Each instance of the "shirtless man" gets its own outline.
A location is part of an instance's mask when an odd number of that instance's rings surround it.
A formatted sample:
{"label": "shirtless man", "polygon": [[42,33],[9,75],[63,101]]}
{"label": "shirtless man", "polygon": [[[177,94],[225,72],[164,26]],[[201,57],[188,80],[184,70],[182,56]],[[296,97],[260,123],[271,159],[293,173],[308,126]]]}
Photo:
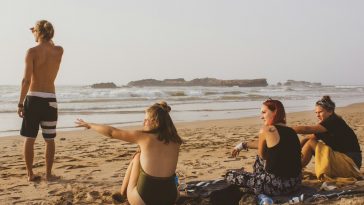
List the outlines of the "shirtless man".
{"label": "shirtless man", "polygon": [[18,107],[18,114],[23,120],[20,134],[25,137],[24,148],[24,155],[28,177],[28,181],[33,181],[40,178],[34,175],[32,170],[34,154],[34,144],[40,125],[42,129],[42,132],[46,147],[45,157],[46,161],[46,179],[51,180],[55,178],[51,174],[52,166],[54,161],[55,147],[54,139],[56,135],[56,127],[58,116],[57,105],[54,82],[56,78],[60,65],[63,53],[63,48],[59,46],[55,46],[52,40],[54,34],[54,30],[52,24],[45,20],[40,20],[30,29],[38,45],[28,50],[25,59],[25,69],[24,76],[22,80],[20,97]]}

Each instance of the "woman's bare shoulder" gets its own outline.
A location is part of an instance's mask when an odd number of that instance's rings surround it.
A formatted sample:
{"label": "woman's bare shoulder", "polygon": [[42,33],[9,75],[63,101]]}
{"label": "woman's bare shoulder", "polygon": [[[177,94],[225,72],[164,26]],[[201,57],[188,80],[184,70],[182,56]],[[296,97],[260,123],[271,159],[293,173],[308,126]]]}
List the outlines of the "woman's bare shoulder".
{"label": "woman's bare shoulder", "polygon": [[259,133],[261,134],[268,133],[275,133],[277,130],[275,126],[273,125],[263,125],[260,129]]}

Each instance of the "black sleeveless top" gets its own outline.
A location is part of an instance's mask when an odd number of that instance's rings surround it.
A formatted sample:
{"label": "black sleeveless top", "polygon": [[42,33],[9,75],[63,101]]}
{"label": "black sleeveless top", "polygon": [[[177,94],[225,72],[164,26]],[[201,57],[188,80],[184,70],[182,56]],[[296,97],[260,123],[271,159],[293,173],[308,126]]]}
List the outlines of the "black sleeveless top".
{"label": "black sleeveless top", "polygon": [[315,134],[318,139],[324,141],[326,145],[330,146],[334,150],[343,153],[354,153],[356,152],[361,153],[361,151],[357,136],[354,132],[341,117],[338,116],[334,113],[326,119],[320,123],[324,127],[328,130],[324,133]]}
{"label": "black sleeveless top", "polygon": [[299,139],[296,133],[292,128],[284,126],[275,125],[280,137],[278,144],[273,147],[269,148],[267,146],[267,155],[266,164],[265,168],[267,172],[278,176],[283,178],[287,178],[296,177],[301,173],[301,148]]}

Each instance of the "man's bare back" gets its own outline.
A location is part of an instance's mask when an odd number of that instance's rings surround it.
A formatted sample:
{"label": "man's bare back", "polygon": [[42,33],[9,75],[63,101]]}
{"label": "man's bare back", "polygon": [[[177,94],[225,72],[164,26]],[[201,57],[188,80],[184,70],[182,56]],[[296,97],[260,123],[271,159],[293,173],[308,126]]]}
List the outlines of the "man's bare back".
{"label": "man's bare back", "polygon": [[40,92],[55,93],[55,89],[54,82],[56,78],[60,65],[63,52],[63,48],[59,46],[55,46],[52,42],[44,42],[28,50],[28,54],[33,60],[33,71],[30,82],[30,86],[29,91]]}

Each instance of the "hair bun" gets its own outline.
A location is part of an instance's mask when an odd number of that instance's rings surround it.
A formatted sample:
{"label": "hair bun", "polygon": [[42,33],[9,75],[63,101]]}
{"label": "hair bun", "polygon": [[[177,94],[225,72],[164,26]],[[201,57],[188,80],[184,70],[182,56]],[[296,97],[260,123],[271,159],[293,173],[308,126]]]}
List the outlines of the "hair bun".
{"label": "hair bun", "polygon": [[52,26],[49,22],[45,22],[43,26],[46,30],[48,30],[52,28]]}
{"label": "hair bun", "polygon": [[321,100],[325,100],[330,102],[331,101],[332,101],[330,97],[331,96],[326,95],[324,96],[323,96]]}
{"label": "hair bun", "polygon": [[316,102],[316,105],[321,106],[325,109],[329,111],[334,111],[336,106],[335,107],[335,103],[331,100],[330,96],[326,95],[324,96],[320,99],[320,100]]}
{"label": "hair bun", "polygon": [[171,107],[164,101],[161,101],[157,104],[159,104],[161,108],[167,112],[170,112],[171,111]]}

